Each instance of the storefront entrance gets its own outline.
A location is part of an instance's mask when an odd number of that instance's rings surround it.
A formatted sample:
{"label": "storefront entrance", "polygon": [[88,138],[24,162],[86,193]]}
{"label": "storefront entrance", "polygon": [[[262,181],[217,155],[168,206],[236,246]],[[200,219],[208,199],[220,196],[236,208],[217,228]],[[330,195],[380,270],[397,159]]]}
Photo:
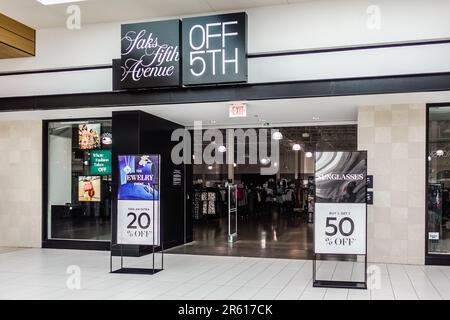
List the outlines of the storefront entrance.
{"label": "storefront entrance", "polygon": [[[193,241],[169,251],[175,253],[304,259],[312,258],[313,252],[314,184],[314,152],[326,150],[357,150],[357,125],[335,125],[283,127],[261,127],[270,133],[266,146],[260,139],[254,139],[260,128],[236,129],[220,129],[221,136],[229,138],[225,141],[213,141],[215,148],[224,154],[224,158],[229,160],[228,151],[233,153],[233,161],[222,164],[196,164],[192,165],[193,177],[192,182],[193,188],[189,195],[191,209],[186,210],[186,214],[191,214]],[[229,225],[228,184],[236,188],[237,208],[237,238],[234,242],[228,239]],[[258,152],[258,159],[252,159],[252,153],[270,145],[270,140],[275,141],[279,146],[278,150],[271,150],[265,158]],[[211,145],[211,141],[202,141],[202,150],[205,151]],[[238,139],[243,133],[247,139]],[[229,143],[232,138],[234,133],[234,144]],[[265,175],[262,168],[269,169]],[[230,222],[233,227],[235,223],[233,218]],[[203,131],[203,136],[208,135],[207,131]],[[244,155],[245,161],[238,160]],[[246,154],[241,154],[244,149]]]}

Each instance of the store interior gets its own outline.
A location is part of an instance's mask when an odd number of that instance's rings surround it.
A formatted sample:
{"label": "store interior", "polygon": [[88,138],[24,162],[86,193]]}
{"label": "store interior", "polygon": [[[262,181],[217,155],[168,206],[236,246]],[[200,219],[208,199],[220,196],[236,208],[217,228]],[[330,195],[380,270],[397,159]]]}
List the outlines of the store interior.
{"label": "store interior", "polygon": [[428,252],[434,254],[444,254],[450,252],[450,107],[442,106],[437,107],[431,107],[429,111],[428,154],[428,181],[427,204],[428,224],[427,228],[428,232]]}
{"label": "store interior", "polygon": [[[111,119],[96,119],[94,120],[66,121],[58,121],[50,122],[48,126],[48,218],[47,237],[50,239],[107,241],[111,240],[111,204],[112,174],[111,169],[112,129]],[[99,170],[98,165],[104,168]]]}
{"label": "store interior", "polygon": [[[267,159],[258,159],[251,165],[247,158],[234,164],[197,164],[186,166],[185,174],[187,203],[184,211],[182,205],[173,223],[181,225],[165,233],[176,232],[177,240],[166,246],[173,252],[225,255],[271,257],[307,257],[312,251],[312,227],[310,213],[313,204],[307,201],[311,194],[309,179],[313,172],[313,157],[316,150],[356,149],[356,108],[352,105],[341,105],[339,111],[325,105],[320,111],[298,108],[305,100],[286,99],[277,101],[278,110],[273,109],[273,101],[260,101],[248,103],[247,117],[230,118],[228,114],[229,103],[207,103],[184,105],[132,107],[149,116],[154,115],[152,122],[166,119],[177,125],[192,130],[194,121],[202,121],[203,131],[210,129],[221,130],[226,140],[226,130],[268,130],[267,143],[269,147]],[[98,155],[118,147],[118,133],[130,131],[120,127],[113,127],[112,112],[130,112],[130,108],[91,109],[88,117],[77,110],[72,110],[69,117],[67,111],[35,112],[26,116],[48,120],[46,153],[47,173],[46,208],[44,235],[47,240],[66,241],[70,244],[80,241],[109,243],[114,228],[112,224],[113,172],[98,172],[92,167]],[[238,239],[230,245],[227,240],[228,211],[227,204],[223,199],[224,185],[230,180],[239,188],[238,215]],[[214,197],[213,210],[204,214],[194,209],[196,196],[201,198],[204,191]],[[278,130],[282,137],[279,141],[280,154],[278,163],[270,157],[271,130]],[[80,132],[86,124],[99,143],[83,147]],[[278,169],[270,175],[260,173],[262,167],[273,167],[275,164]],[[258,149],[260,141],[252,144],[250,139],[245,147]],[[153,133],[148,133],[149,138],[141,141],[156,141]],[[164,181],[172,181],[172,169],[163,174],[170,175]],[[316,105],[315,100],[307,100],[312,107]],[[127,135],[128,141],[140,141]],[[212,141],[204,141],[203,149]],[[239,146],[233,148],[237,154]],[[300,148],[292,150],[295,144]],[[182,243],[188,244],[171,248]],[[113,170],[111,162],[108,169]],[[91,184],[92,193],[88,190]],[[166,196],[170,198],[170,191]]]}
{"label": "store interior", "polygon": [[[237,163],[239,143],[236,138],[232,147],[228,141],[225,148],[216,147],[223,152],[224,158],[229,159],[226,153],[232,148],[234,149],[233,163],[215,164],[193,164],[193,188],[190,214],[192,214],[193,241],[188,244],[169,250],[174,253],[287,258],[305,259],[312,257],[313,249],[314,173],[314,155],[316,151],[357,150],[357,125],[317,125],[313,126],[277,127],[277,133],[271,133],[269,128],[268,140],[275,139],[279,142],[279,158],[273,155],[257,159],[257,163],[252,162],[249,156],[250,150],[259,150],[261,141],[246,141],[245,163]],[[234,213],[229,213],[228,185],[236,186],[237,210],[237,222]],[[230,220],[232,233],[237,226],[237,237],[228,242]],[[275,167],[273,174],[261,174],[261,168]],[[204,151],[212,141],[203,141]],[[223,136],[230,137],[226,133],[233,129],[221,130]],[[267,129],[263,126],[259,128],[250,128],[250,130]]]}
{"label": "store interior", "polygon": [[[314,153],[318,151],[357,150],[357,126],[353,124],[294,126],[274,126],[264,123],[258,126],[219,129],[214,128],[223,138],[221,142],[209,139],[202,139],[199,148],[203,154],[207,148],[214,148],[224,160],[222,164],[193,161],[193,165],[187,166],[186,183],[192,187],[186,189],[186,217],[185,234],[193,236],[186,239],[187,244],[168,250],[174,253],[289,258],[305,259],[312,257],[313,248],[314,190]],[[111,215],[112,183],[111,163],[102,166],[108,171],[98,173],[94,166],[97,156],[112,151],[112,119],[93,119],[76,121],[51,121],[48,125],[48,239],[107,241],[111,240]],[[229,214],[228,185],[235,187],[237,214]],[[228,242],[228,222],[237,227],[237,237]],[[247,135],[243,141],[238,139],[239,132],[244,133],[255,132],[253,140]],[[260,149],[267,146],[266,157],[260,157]],[[271,150],[273,140],[278,144],[278,151]],[[272,168],[271,173],[263,173],[262,168]],[[266,141],[261,140],[260,132],[265,132]],[[228,141],[230,132],[234,134],[232,143]],[[89,140],[91,130],[95,140]],[[193,142],[193,150],[199,147]]]}

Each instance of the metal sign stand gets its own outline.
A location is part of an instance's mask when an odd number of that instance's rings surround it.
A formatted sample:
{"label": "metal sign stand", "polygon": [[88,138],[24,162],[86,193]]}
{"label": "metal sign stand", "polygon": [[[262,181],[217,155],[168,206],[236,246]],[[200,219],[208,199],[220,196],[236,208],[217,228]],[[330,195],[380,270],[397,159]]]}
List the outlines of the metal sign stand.
{"label": "metal sign stand", "polygon": [[[233,243],[236,241],[238,236],[237,231],[237,223],[238,219],[237,212],[237,190],[236,185],[228,185],[228,243]],[[235,217],[235,227],[234,232],[232,232],[231,227],[231,219],[233,213]],[[233,208],[231,201],[233,196],[234,199],[234,206]],[[233,195],[232,194],[233,191]]]}
{"label": "metal sign stand", "polygon": [[[113,239],[111,239],[110,254],[110,273],[133,274],[143,274],[152,275],[161,271],[164,270],[164,247],[163,228],[159,227],[160,245],[158,246],[152,245],[152,268],[142,268],[128,267],[124,267],[123,244],[113,244]],[[113,270],[113,251],[112,249],[117,246],[120,246],[120,268],[116,270]],[[160,248],[161,258],[161,268],[155,268],[155,248]],[[155,200],[153,200],[152,224],[153,238],[153,243],[155,243]],[[155,188],[156,184],[151,185],[153,194],[153,199],[155,199]],[[162,217],[160,214],[159,219],[159,226],[163,225],[162,224]]]}
{"label": "metal sign stand", "polygon": [[[366,201],[365,212],[366,217],[365,220],[365,255],[356,255],[359,256],[364,256],[364,281],[350,281],[328,280],[321,280],[317,279],[317,258],[321,256],[356,256],[351,254],[330,254],[316,253],[314,248],[313,267],[313,287],[333,288],[344,289],[368,289],[367,282],[367,224],[367,203]],[[365,199],[367,199],[367,182],[366,185],[366,192]],[[315,245],[315,238],[316,236],[314,232],[313,242]],[[367,167],[366,165],[365,175],[367,178]],[[314,203],[317,204],[316,199],[314,199]],[[316,210],[314,210],[314,214],[317,214]],[[316,219],[314,219],[315,224]],[[316,195],[313,197],[316,198]],[[366,159],[367,162],[367,156]],[[316,185],[313,186],[316,187]]]}
{"label": "metal sign stand", "polygon": [[[366,207],[366,247],[365,254],[360,256],[364,256],[364,281],[348,281],[326,280],[321,280],[317,279],[317,258],[321,256],[327,256],[327,254],[318,254],[314,253],[313,262],[313,287],[335,288],[358,289],[367,289],[367,268],[368,270],[367,261],[367,204]],[[334,254],[331,256],[355,256],[348,254]]]}

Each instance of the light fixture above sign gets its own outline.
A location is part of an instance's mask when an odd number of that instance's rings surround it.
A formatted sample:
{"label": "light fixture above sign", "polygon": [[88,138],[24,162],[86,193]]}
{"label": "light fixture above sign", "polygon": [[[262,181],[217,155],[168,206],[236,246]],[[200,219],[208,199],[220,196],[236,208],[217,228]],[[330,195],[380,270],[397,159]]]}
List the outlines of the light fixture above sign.
{"label": "light fixture above sign", "polygon": [[275,140],[282,140],[283,138],[283,136],[281,132],[277,131],[272,134],[272,138]]}

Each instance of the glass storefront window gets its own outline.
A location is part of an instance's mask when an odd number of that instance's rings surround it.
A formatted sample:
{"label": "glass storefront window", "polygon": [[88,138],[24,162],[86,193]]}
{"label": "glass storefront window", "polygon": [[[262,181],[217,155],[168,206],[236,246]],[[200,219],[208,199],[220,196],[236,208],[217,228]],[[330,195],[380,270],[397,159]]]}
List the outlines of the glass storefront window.
{"label": "glass storefront window", "polygon": [[98,240],[109,241],[111,232],[111,186],[112,182],[111,171],[112,126],[110,120],[92,120],[87,121],[65,121],[48,123],[48,176],[47,239],[84,240]]}
{"label": "glass storefront window", "polygon": [[430,107],[429,110],[427,167],[428,172],[427,191],[427,228],[428,254],[450,254],[450,106],[446,107]]}

